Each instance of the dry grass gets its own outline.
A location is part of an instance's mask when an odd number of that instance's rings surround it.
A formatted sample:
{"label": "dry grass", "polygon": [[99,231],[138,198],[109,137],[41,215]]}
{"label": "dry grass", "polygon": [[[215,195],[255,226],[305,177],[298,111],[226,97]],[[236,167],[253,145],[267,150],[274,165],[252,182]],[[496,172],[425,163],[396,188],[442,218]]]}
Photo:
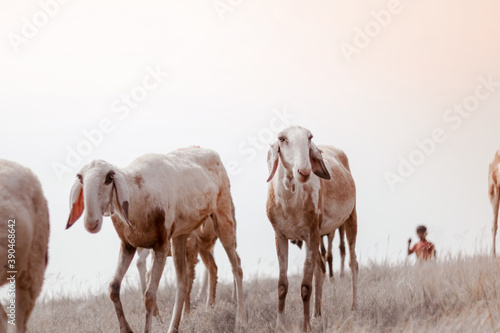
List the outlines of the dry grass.
{"label": "dry grass", "polygon": [[[492,258],[478,256],[471,258],[456,258],[424,265],[374,265],[360,268],[359,299],[359,310],[350,312],[351,294],[350,275],[332,282],[326,280],[323,297],[323,318],[313,320],[313,332],[500,332],[500,262]],[[273,332],[276,318],[277,302],[277,280],[256,280],[245,283],[246,310],[250,321],[245,326],[235,328],[235,305],[231,301],[232,285],[218,285],[216,306],[212,309],[206,309],[201,304],[187,317],[183,319],[180,331],[188,332]],[[119,331],[112,303],[106,295],[89,297],[85,299],[63,299],[46,301],[37,305],[30,322],[31,332],[86,332],[90,333]],[[122,297],[127,318],[134,331],[143,332],[144,315],[143,304],[138,290],[123,290]],[[300,287],[300,277],[291,277],[286,309],[291,332],[298,332],[302,319],[302,306],[299,293]],[[167,330],[174,299],[174,288],[164,287],[159,294],[162,321],[155,320],[153,332],[163,332]]]}

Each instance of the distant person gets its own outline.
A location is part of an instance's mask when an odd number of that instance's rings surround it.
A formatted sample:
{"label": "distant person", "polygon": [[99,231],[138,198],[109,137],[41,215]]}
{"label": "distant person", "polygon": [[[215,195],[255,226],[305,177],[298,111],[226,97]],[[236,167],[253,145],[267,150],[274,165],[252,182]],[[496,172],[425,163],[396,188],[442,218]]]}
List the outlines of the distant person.
{"label": "distant person", "polygon": [[408,241],[408,255],[415,253],[419,261],[425,261],[436,257],[436,251],[433,244],[426,240],[427,232],[427,228],[421,225],[417,227],[416,231],[420,241],[417,243],[410,250],[411,241],[411,237]]}

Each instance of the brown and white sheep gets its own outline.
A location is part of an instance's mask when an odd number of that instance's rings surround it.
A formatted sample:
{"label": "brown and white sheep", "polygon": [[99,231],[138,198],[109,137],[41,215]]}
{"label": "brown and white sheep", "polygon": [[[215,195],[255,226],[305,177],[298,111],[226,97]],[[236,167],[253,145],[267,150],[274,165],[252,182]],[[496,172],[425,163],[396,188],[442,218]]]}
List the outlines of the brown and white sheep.
{"label": "brown and white sheep", "polygon": [[95,160],[84,166],[78,174],[71,191],[70,202],[71,211],[66,228],[71,227],[85,211],[84,224],[88,232],[95,233],[101,229],[103,216],[111,215],[114,226],[122,242],[118,264],[114,277],[110,285],[110,297],[113,302],[122,333],[128,333],[132,331],[125,317],[120,297],[121,282],[129,266],[138,247],[152,249],[154,253],[153,264],[145,294],[145,306],[146,310],[145,333],[151,332],[153,312],[155,308],[157,289],[171,244],[177,279],[177,290],[173,313],[168,332],[172,333],[178,331],[187,290],[186,249],[186,239],[195,230],[209,217],[213,219],[216,233],[225,249],[233,269],[233,275],[237,285],[237,299],[238,303],[236,321],[247,321],[243,305],[242,272],[239,256],[236,251],[236,222],[234,216],[234,205],[231,197],[229,178],[218,154],[212,150],[194,147],[190,147],[165,154],[147,154],[134,160],[128,167],[120,169],[105,161]]}
{"label": "brown and white sheep", "polygon": [[358,266],[355,249],[357,231],[356,198],[355,184],[351,175],[346,154],[333,146],[316,146],[312,141],[311,131],[298,126],[292,126],[279,133],[277,141],[271,147],[268,154],[269,181],[267,204],[267,215],[275,231],[279,268],[278,297],[278,313],[276,331],[288,332],[285,315],[285,302],[288,289],[288,239],[304,241],[307,247],[301,291],[304,314],[303,330],[307,332],[310,328],[310,303],[313,275],[315,279],[315,316],[321,316],[321,305],[322,287],[324,280],[324,269],[323,262],[319,257],[320,237],[334,231],[344,224],[349,245],[353,292],[352,308],[356,308]]}
{"label": "brown and white sheep", "polygon": [[[2,307],[0,311],[0,332],[7,332],[7,323],[15,324],[17,333],[26,332],[28,320],[42,288],[46,267],[48,262],[49,216],[47,201],[43,193],[41,185],[38,179],[31,170],[14,162],[4,160],[0,160],[0,219],[2,227],[0,231],[0,255],[2,259],[0,267],[0,286],[9,283],[9,295],[15,286],[15,297],[9,299],[8,316]],[[11,300],[15,300],[15,309],[11,308]]]}

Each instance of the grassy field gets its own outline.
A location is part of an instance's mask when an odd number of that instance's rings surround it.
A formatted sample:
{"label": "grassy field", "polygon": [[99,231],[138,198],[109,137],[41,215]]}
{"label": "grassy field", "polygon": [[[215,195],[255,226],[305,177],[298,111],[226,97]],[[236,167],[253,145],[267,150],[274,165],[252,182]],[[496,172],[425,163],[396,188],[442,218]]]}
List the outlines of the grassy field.
{"label": "grassy field", "polygon": [[[334,281],[326,281],[323,296],[323,318],[313,320],[313,332],[500,332],[500,261],[487,257],[477,256],[470,258],[455,258],[422,265],[373,265],[360,268],[359,293],[359,309],[354,312],[350,311],[351,297],[351,286],[350,273],[341,279],[336,277]],[[271,279],[244,282],[246,309],[249,319],[248,324],[235,328],[235,304],[231,302],[232,285],[218,285],[216,306],[208,310],[201,304],[182,320],[180,332],[272,332],[275,324],[277,309],[277,281]],[[30,322],[31,332],[44,333],[105,332],[118,332],[118,326],[112,303],[106,295],[77,299],[62,299],[40,302],[35,309]],[[127,318],[134,332],[142,332],[144,323],[143,301],[138,290],[122,290],[122,299]],[[302,303],[300,299],[300,277],[290,277],[290,284],[286,307],[290,332],[299,332],[302,319]],[[162,319],[154,321],[153,332],[163,332],[167,330],[174,299],[174,287],[165,287],[160,290],[158,300]]]}

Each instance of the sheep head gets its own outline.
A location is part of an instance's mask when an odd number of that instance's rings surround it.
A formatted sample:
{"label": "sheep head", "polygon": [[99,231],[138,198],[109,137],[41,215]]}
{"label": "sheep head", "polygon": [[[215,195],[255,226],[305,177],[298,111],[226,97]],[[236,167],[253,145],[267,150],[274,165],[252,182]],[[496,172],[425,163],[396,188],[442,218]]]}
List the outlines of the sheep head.
{"label": "sheep head", "polygon": [[311,171],[318,177],[326,179],[330,179],[330,175],[323,161],[321,152],[312,141],[312,133],[307,129],[297,126],[292,126],[285,129],[278,134],[278,141],[272,144],[268,153],[268,165],[270,174],[267,182],[271,181],[276,171],[280,160],[287,173],[287,177],[292,177],[300,183],[306,183],[310,179]]}
{"label": "sheep head", "polygon": [[70,192],[70,213],[67,224],[66,229],[72,226],[81,216],[85,209],[84,224],[88,232],[93,233],[99,232],[102,226],[103,216],[110,216],[116,213],[125,224],[132,228],[128,214],[130,198],[128,186],[124,177],[120,171],[112,165],[102,160],[96,160],[84,166],[78,174]]}

